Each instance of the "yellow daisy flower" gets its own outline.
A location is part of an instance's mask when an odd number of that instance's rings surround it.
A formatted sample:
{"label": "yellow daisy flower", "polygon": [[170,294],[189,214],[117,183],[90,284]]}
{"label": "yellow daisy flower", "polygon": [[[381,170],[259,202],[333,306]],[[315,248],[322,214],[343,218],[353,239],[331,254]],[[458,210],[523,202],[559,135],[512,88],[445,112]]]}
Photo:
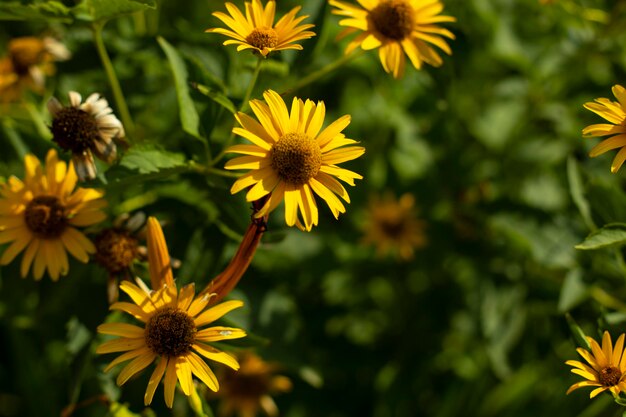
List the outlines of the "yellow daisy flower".
{"label": "yellow daisy flower", "polygon": [[[361,146],[348,146],[359,142],[346,138],[341,132],[350,122],[350,116],[346,114],[321,131],[325,115],[325,105],[320,100],[316,105],[313,101],[294,98],[290,113],[281,96],[270,89],[263,94],[265,101],[251,100],[250,105],[259,122],[240,112],[236,117],[241,126],[232,130],[253,144],[231,146],[225,152],[243,154],[227,162],[225,169],[248,169],[252,170],[236,181],[230,190],[233,194],[251,186],[245,198],[251,202],[271,194],[261,209],[255,215],[256,219],[264,216],[275,209],[284,198],[285,202],[285,219],[288,226],[297,226],[308,231],[318,224],[318,210],[313,192],[324,199],[336,218],[346,209],[335,193],[350,203],[347,191],[334,177],[354,186],[354,179],[362,179],[361,175],[335,165],[358,158],[366,151]],[[302,223],[299,218],[298,208],[302,217]]]}
{"label": "yellow daisy flower", "polygon": [[590,152],[590,157],[595,157],[613,149],[621,148],[613,160],[611,167],[611,172],[616,173],[620,168],[626,159],[626,89],[620,85],[615,85],[612,89],[613,94],[618,99],[618,103],[605,98],[599,98],[592,102],[585,103],[584,107],[607,120],[611,124],[597,124],[591,125],[583,129],[582,133],[584,137],[612,136],[598,143]]}
{"label": "yellow daisy flower", "polygon": [[271,395],[287,392],[291,390],[292,384],[288,377],[275,374],[279,367],[275,364],[268,363],[252,352],[247,352],[239,355],[240,370],[236,372],[226,369],[221,374],[222,387],[216,395],[221,399],[217,414],[221,417],[229,417],[235,413],[242,417],[256,417],[261,409],[269,417],[275,417],[279,415],[278,409]]}
{"label": "yellow daisy flower", "polygon": [[603,335],[602,344],[602,348],[592,337],[586,337],[591,347],[591,352],[582,348],[577,348],[577,352],[582,356],[589,365],[587,365],[579,361],[570,360],[565,363],[573,367],[571,372],[581,376],[587,380],[585,380],[574,384],[567,390],[567,394],[581,387],[599,387],[590,392],[590,398],[593,398],[602,392],[608,390],[615,395],[619,395],[620,392],[626,391],[626,355],[624,355],[624,344],[625,334],[620,335],[616,342],[615,346],[612,345],[611,337],[606,330]]}
{"label": "yellow daisy flower", "polygon": [[394,78],[400,78],[404,74],[406,54],[415,68],[419,70],[424,62],[436,67],[442,65],[443,61],[436,51],[429,44],[435,45],[450,56],[451,50],[444,38],[454,39],[455,37],[449,30],[439,27],[437,23],[457,21],[453,16],[438,15],[443,9],[443,4],[437,0],[357,0],[361,7],[341,1],[329,0],[330,4],[335,7],[333,14],[345,16],[338,24],[348,27],[340,33],[339,39],[358,31],[363,31],[347,45],[346,53],[350,53],[359,46],[364,50],[379,49],[379,57],[386,72],[393,74]]}
{"label": "yellow daisy flower", "polygon": [[108,204],[102,198],[104,194],[101,190],[80,188],[75,189],[77,178],[71,162],[69,166],[63,161],[58,160],[56,150],[51,150],[47,153],[45,170],[41,165],[39,160],[30,154],[25,157],[25,177],[24,182],[13,176],[5,183],[0,185],[0,244],[12,242],[0,258],[0,265],[7,265],[21,252],[25,250],[21,265],[21,276],[26,276],[32,263],[35,280],[41,279],[46,268],[52,280],[57,281],[60,275],[67,275],[69,268],[67,251],[83,263],[89,262],[89,254],[96,252],[93,243],[80,232],[77,227],[91,226],[104,220],[107,214],[100,210]]}
{"label": "yellow daisy flower", "polygon": [[52,75],[55,71],[53,62],[66,60],[70,58],[71,54],[67,48],[60,42],[50,37],[39,38],[35,37],[19,37],[11,40],[8,45],[8,55],[0,61],[0,102],[6,102],[18,100],[25,88],[42,93],[46,76]]}
{"label": "yellow daisy flower", "polygon": [[230,16],[218,11],[212,14],[227,25],[231,29],[217,28],[206,29],[206,32],[222,34],[234,39],[225,41],[223,45],[238,44],[237,51],[252,49],[265,57],[273,51],[293,49],[302,51],[302,46],[294,42],[314,37],[315,33],[306,29],[313,28],[313,24],[298,25],[309,16],[295,17],[301,7],[295,7],[274,25],[276,1],[270,0],[264,8],[260,0],[252,0],[252,2],[245,2],[245,15],[233,4],[227,1],[225,4]]}
{"label": "yellow daisy flower", "polygon": [[403,260],[409,260],[413,258],[415,249],[423,248],[427,242],[424,232],[425,222],[416,219],[415,197],[407,192],[398,199],[389,194],[382,197],[376,196],[372,198],[369,209],[364,243],[376,245],[378,254],[382,256],[390,252],[395,252],[398,257]]}
{"label": "yellow daisy flower", "polygon": [[194,389],[192,375],[196,376],[212,390],[216,391],[220,388],[217,378],[202,357],[221,363],[235,370],[240,367],[234,357],[207,344],[212,342],[240,338],[247,335],[241,329],[219,326],[205,327],[232,310],[244,306],[242,301],[227,301],[206,309],[212,297],[209,293],[195,297],[195,285],[191,283],[178,290],[174,282],[165,241],[158,221],[152,217],[148,220],[148,249],[150,276],[154,291],[150,291],[141,279],[137,279],[137,285],[127,281],[120,283],[120,289],[128,295],[134,303],[116,301],[110,308],[128,313],[141,322],[141,326],[124,323],[104,323],[97,328],[99,333],[121,337],[103,343],[95,351],[100,354],[123,352],[105,368],[105,373],[120,363],[131,360],[118,375],[116,383],[121,385],[153,362],[158,361],[149,381],[144,397],[145,406],[150,404],[160,380],[164,379],[164,392],[166,405],[172,408],[177,380],[185,396],[190,396]]}

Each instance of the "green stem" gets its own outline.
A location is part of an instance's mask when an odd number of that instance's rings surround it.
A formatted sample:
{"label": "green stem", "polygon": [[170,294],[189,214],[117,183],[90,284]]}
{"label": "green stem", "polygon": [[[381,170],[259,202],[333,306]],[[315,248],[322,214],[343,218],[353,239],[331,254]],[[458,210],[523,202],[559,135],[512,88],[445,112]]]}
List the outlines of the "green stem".
{"label": "green stem", "polygon": [[241,176],[239,173],[231,172],[209,166],[206,166],[198,164],[193,164],[192,169],[196,172],[203,174],[212,174],[224,177],[231,178],[238,178]]}
{"label": "green stem", "polygon": [[301,79],[293,86],[284,93],[286,94],[290,94],[314,82],[333,71],[347,63],[353,59],[357,57],[362,55],[365,51],[361,50],[362,51],[345,55],[321,68],[305,77]]}
{"label": "green stem", "polygon": [[[257,81],[260,71],[262,65],[263,57],[259,57],[253,73],[249,84],[239,108],[237,112],[243,112],[247,106]],[[224,143],[221,152],[211,161],[210,166],[213,166],[217,163],[224,157],[226,149],[228,148],[234,139],[235,135],[231,128],[231,132],[228,138]],[[233,128],[236,127],[236,120]]]}
{"label": "green stem", "polygon": [[26,109],[38,132],[41,137],[48,140],[52,138],[51,133],[49,129],[46,125],[39,110],[30,102],[24,100],[23,105],[25,109]]}
{"label": "green stem", "polygon": [[103,66],[107,75],[108,80],[111,87],[116,104],[125,129],[131,136],[134,130],[134,125],[131,118],[119,81],[117,77],[110,58],[106,50],[102,36],[102,31],[104,26],[104,22],[94,22],[92,26],[94,37],[94,41]]}

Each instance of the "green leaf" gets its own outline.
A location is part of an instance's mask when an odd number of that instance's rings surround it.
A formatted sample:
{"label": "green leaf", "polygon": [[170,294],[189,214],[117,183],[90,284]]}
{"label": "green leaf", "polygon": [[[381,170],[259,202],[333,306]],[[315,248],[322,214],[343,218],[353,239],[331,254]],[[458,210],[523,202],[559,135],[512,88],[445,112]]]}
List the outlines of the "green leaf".
{"label": "green leaf", "polygon": [[72,10],[77,19],[91,22],[106,21],[121,16],[138,12],[157,8],[155,0],[84,0]]}
{"label": "green leaf", "polygon": [[205,96],[209,98],[233,114],[237,113],[236,107],[232,101],[225,95],[221,93],[206,86],[196,83],[192,83],[192,88],[196,89],[200,93]]}
{"label": "green leaf", "polygon": [[156,38],[166,55],[172,71],[176,90],[179,108],[179,116],[183,130],[190,135],[201,140],[205,140],[199,131],[199,126],[200,120],[198,112],[190,95],[188,84],[188,73],[184,62],[177,50],[162,37]]}
{"label": "green leaf", "polygon": [[591,217],[591,213],[589,204],[584,194],[581,175],[576,160],[570,156],[567,162],[567,172],[570,194],[582,217],[587,227],[591,230],[596,230],[597,228]]}
{"label": "green leaf", "polygon": [[577,345],[582,347],[588,350],[591,350],[591,348],[584,332],[568,312],[565,316],[575,341],[576,341]]}
{"label": "green leaf", "polygon": [[119,164],[124,167],[136,171],[141,174],[146,174],[158,172],[163,169],[177,167],[185,165],[185,160],[182,155],[163,150],[153,145],[138,145],[131,148],[124,155]]}
{"label": "green leaf", "polygon": [[24,5],[19,2],[10,2],[0,4],[0,20],[46,20],[57,19],[67,21],[71,21],[70,10],[62,3],[58,1],[50,1],[42,3],[28,5]]}
{"label": "green leaf", "polygon": [[116,402],[112,402],[109,408],[109,412],[111,417],[141,417],[141,414],[134,413],[130,410],[126,404],[121,404]]}
{"label": "green leaf", "polygon": [[626,243],[626,223],[612,223],[604,226],[598,230],[592,233],[581,243],[575,246],[576,249],[585,250],[594,250],[603,248],[614,245],[621,245]]}
{"label": "green leaf", "polygon": [[562,286],[559,298],[558,307],[558,311],[562,313],[570,310],[583,301],[589,296],[589,291],[582,279],[582,271],[579,269],[574,269],[567,274]]}

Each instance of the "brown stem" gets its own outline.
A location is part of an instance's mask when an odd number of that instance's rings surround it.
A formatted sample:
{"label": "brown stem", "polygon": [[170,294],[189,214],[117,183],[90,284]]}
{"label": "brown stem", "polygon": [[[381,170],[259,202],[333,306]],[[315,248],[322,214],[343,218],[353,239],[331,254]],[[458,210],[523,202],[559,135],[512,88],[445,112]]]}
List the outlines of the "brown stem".
{"label": "brown stem", "polygon": [[200,294],[201,295],[208,293],[215,294],[210,303],[216,303],[220,301],[234,289],[243,275],[247,270],[253,258],[262,237],[266,229],[267,216],[260,218],[255,218],[254,214],[262,207],[266,200],[266,197],[260,200],[253,202],[253,212],[251,224],[249,225],[237,251],[224,271],[222,272],[210,282]]}

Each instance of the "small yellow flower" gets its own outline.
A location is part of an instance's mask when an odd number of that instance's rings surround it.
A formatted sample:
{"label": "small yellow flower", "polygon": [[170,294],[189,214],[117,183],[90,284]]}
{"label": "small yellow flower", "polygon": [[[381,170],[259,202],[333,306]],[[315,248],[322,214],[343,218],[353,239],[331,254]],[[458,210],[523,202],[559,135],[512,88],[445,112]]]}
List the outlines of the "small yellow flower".
{"label": "small yellow flower", "polygon": [[428,241],[424,233],[425,223],[416,218],[415,198],[410,194],[406,193],[397,200],[389,194],[381,198],[377,197],[372,198],[369,209],[364,242],[375,245],[379,255],[384,255],[393,251],[401,260],[409,260],[413,258],[414,250],[424,247]]}
{"label": "small yellow flower", "polygon": [[220,388],[217,378],[202,357],[221,363],[236,370],[240,367],[234,357],[207,344],[212,342],[240,338],[246,335],[242,329],[218,326],[205,327],[234,309],[244,306],[241,301],[227,301],[206,309],[212,297],[209,293],[195,297],[195,287],[193,283],[185,286],[178,291],[173,279],[167,247],[158,221],[152,217],[148,221],[148,250],[150,277],[154,291],[150,291],[141,279],[137,279],[137,285],[124,280],[119,287],[135,302],[115,302],[110,308],[128,313],[141,322],[142,326],[124,323],[106,323],[98,326],[98,332],[121,337],[103,343],[95,351],[100,354],[123,352],[105,368],[105,372],[119,364],[131,360],[117,376],[117,384],[121,385],[155,361],[159,360],[148,383],[144,398],[145,406],[151,403],[158,384],[164,379],[164,392],[166,405],[172,408],[177,381],[185,395],[189,396],[195,390],[192,379],[193,374],[215,392]]}
{"label": "small yellow flower", "polygon": [[264,361],[254,353],[247,352],[239,356],[240,370],[236,372],[226,369],[221,374],[222,387],[216,395],[221,399],[218,411],[219,417],[228,417],[236,413],[241,417],[256,417],[261,409],[270,417],[278,416],[278,409],[271,395],[287,392],[291,390],[292,384],[289,378],[281,375],[275,375],[278,368],[277,364],[268,363]]}
{"label": "small yellow flower", "polygon": [[571,360],[567,361],[566,364],[572,366],[571,372],[581,376],[587,380],[585,380],[574,384],[567,390],[567,394],[581,387],[599,387],[590,392],[590,398],[593,398],[602,392],[608,390],[615,395],[619,395],[620,392],[626,391],[626,355],[624,355],[624,344],[625,334],[620,335],[616,342],[615,346],[612,345],[611,337],[606,330],[603,335],[602,344],[602,348],[592,337],[586,337],[591,347],[591,352],[582,348],[577,348],[577,352],[582,356],[589,365],[587,365],[579,361]]}
{"label": "small yellow flower", "polygon": [[52,124],[50,128],[53,135],[53,141],[59,145],[63,150],[71,152],[78,177],[80,181],[96,178],[96,168],[92,153],[100,159],[111,164],[117,156],[117,149],[114,140],[122,141],[126,135],[121,123],[113,113],[106,100],[97,93],[92,93],[83,103],[81,94],[74,91],[69,91],[70,106],[64,107],[54,96],[47,103],[48,109],[52,116]]}
{"label": "small yellow flower", "polygon": [[[350,116],[346,114],[322,130],[325,116],[324,102],[303,101],[294,97],[290,113],[281,96],[271,89],[263,94],[265,101],[251,100],[250,105],[259,122],[241,112],[235,117],[242,127],[233,129],[234,133],[243,137],[253,144],[231,146],[225,152],[243,154],[227,162],[225,169],[248,169],[252,170],[236,181],[230,190],[234,194],[251,186],[246,195],[247,201],[256,201],[270,194],[262,208],[255,214],[256,218],[263,217],[276,208],[283,199],[285,200],[285,219],[288,226],[297,226],[308,231],[318,224],[318,211],[314,193],[326,201],[336,219],[346,209],[335,194],[350,202],[347,191],[334,177],[338,178],[350,185],[354,185],[354,179],[362,179],[361,175],[335,165],[358,158],[366,151],[362,146],[350,146],[357,143],[340,132],[350,124]],[[300,222],[298,210],[303,218]]]}
{"label": "small yellow flower", "polygon": [[359,46],[364,50],[379,49],[379,57],[385,71],[397,78],[403,77],[405,66],[405,53],[415,68],[419,70],[424,62],[436,67],[441,66],[443,62],[440,56],[429,44],[435,45],[450,56],[451,50],[444,38],[454,39],[455,37],[449,30],[439,27],[437,23],[457,21],[454,17],[439,15],[444,6],[439,0],[357,0],[361,7],[343,1],[329,0],[330,4],[335,7],[333,13],[344,17],[339,24],[346,27],[340,34],[339,39],[358,31],[363,31],[347,45],[346,53],[350,53]]}
{"label": "small yellow flower", "polygon": [[590,152],[590,157],[595,157],[613,149],[621,148],[613,160],[611,167],[611,172],[616,173],[620,168],[626,159],[626,89],[620,85],[615,85],[612,89],[613,94],[618,99],[618,103],[605,98],[599,98],[592,102],[585,103],[584,107],[607,120],[611,124],[597,124],[591,125],[582,130],[583,137],[612,136],[598,143]]}
{"label": "small yellow flower", "polygon": [[55,70],[53,62],[66,60],[70,58],[70,52],[63,44],[52,38],[48,37],[41,38],[35,37],[21,37],[10,40],[8,47],[8,55],[0,60],[0,102],[16,101],[21,95],[23,90],[27,88],[40,93],[43,92],[45,77],[53,74]]}
{"label": "small yellow flower", "polygon": [[206,29],[206,32],[222,34],[234,39],[225,41],[223,45],[238,44],[237,51],[252,49],[265,57],[273,51],[287,50],[291,49],[302,50],[302,46],[295,42],[313,37],[316,33],[306,30],[315,26],[311,24],[298,25],[309,16],[295,17],[301,7],[295,8],[281,18],[278,22],[274,24],[276,4],[275,0],[269,0],[264,9],[260,0],[252,0],[252,2],[245,2],[245,17],[234,4],[227,2],[225,4],[230,16],[218,11],[212,14],[227,25],[231,29],[217,28]]}
{"label": "small yellow flower", "polygon": [[56,150],[51,150],[47,153],[45,170],[41,165],[39,160],[30,154],[25,157],[25,177],[24,182],[15,177],[10,177],[6,183],[0,185],[0,244],[13,242],[4,252],[0,260],[0,264],[5,265],[12,261],[19,253],[25,250],[21,265],[21,274],[24,278],[28,273],[30,266],[34,263],[33,272],[35,279],[41,279],[46,269],[53,280],[57,281],[60,275],[67,275],[69,268],[67,251],[83,263],[89,262],[89,254],[96,252],[93,243],[76,228],[97,224],[106,218],[106,214],[100,210],[108,204],[102,198],[103,192],[95,189],[75,188],[77,180],[71,161],[69,166],[63,161],[58,160]]}

